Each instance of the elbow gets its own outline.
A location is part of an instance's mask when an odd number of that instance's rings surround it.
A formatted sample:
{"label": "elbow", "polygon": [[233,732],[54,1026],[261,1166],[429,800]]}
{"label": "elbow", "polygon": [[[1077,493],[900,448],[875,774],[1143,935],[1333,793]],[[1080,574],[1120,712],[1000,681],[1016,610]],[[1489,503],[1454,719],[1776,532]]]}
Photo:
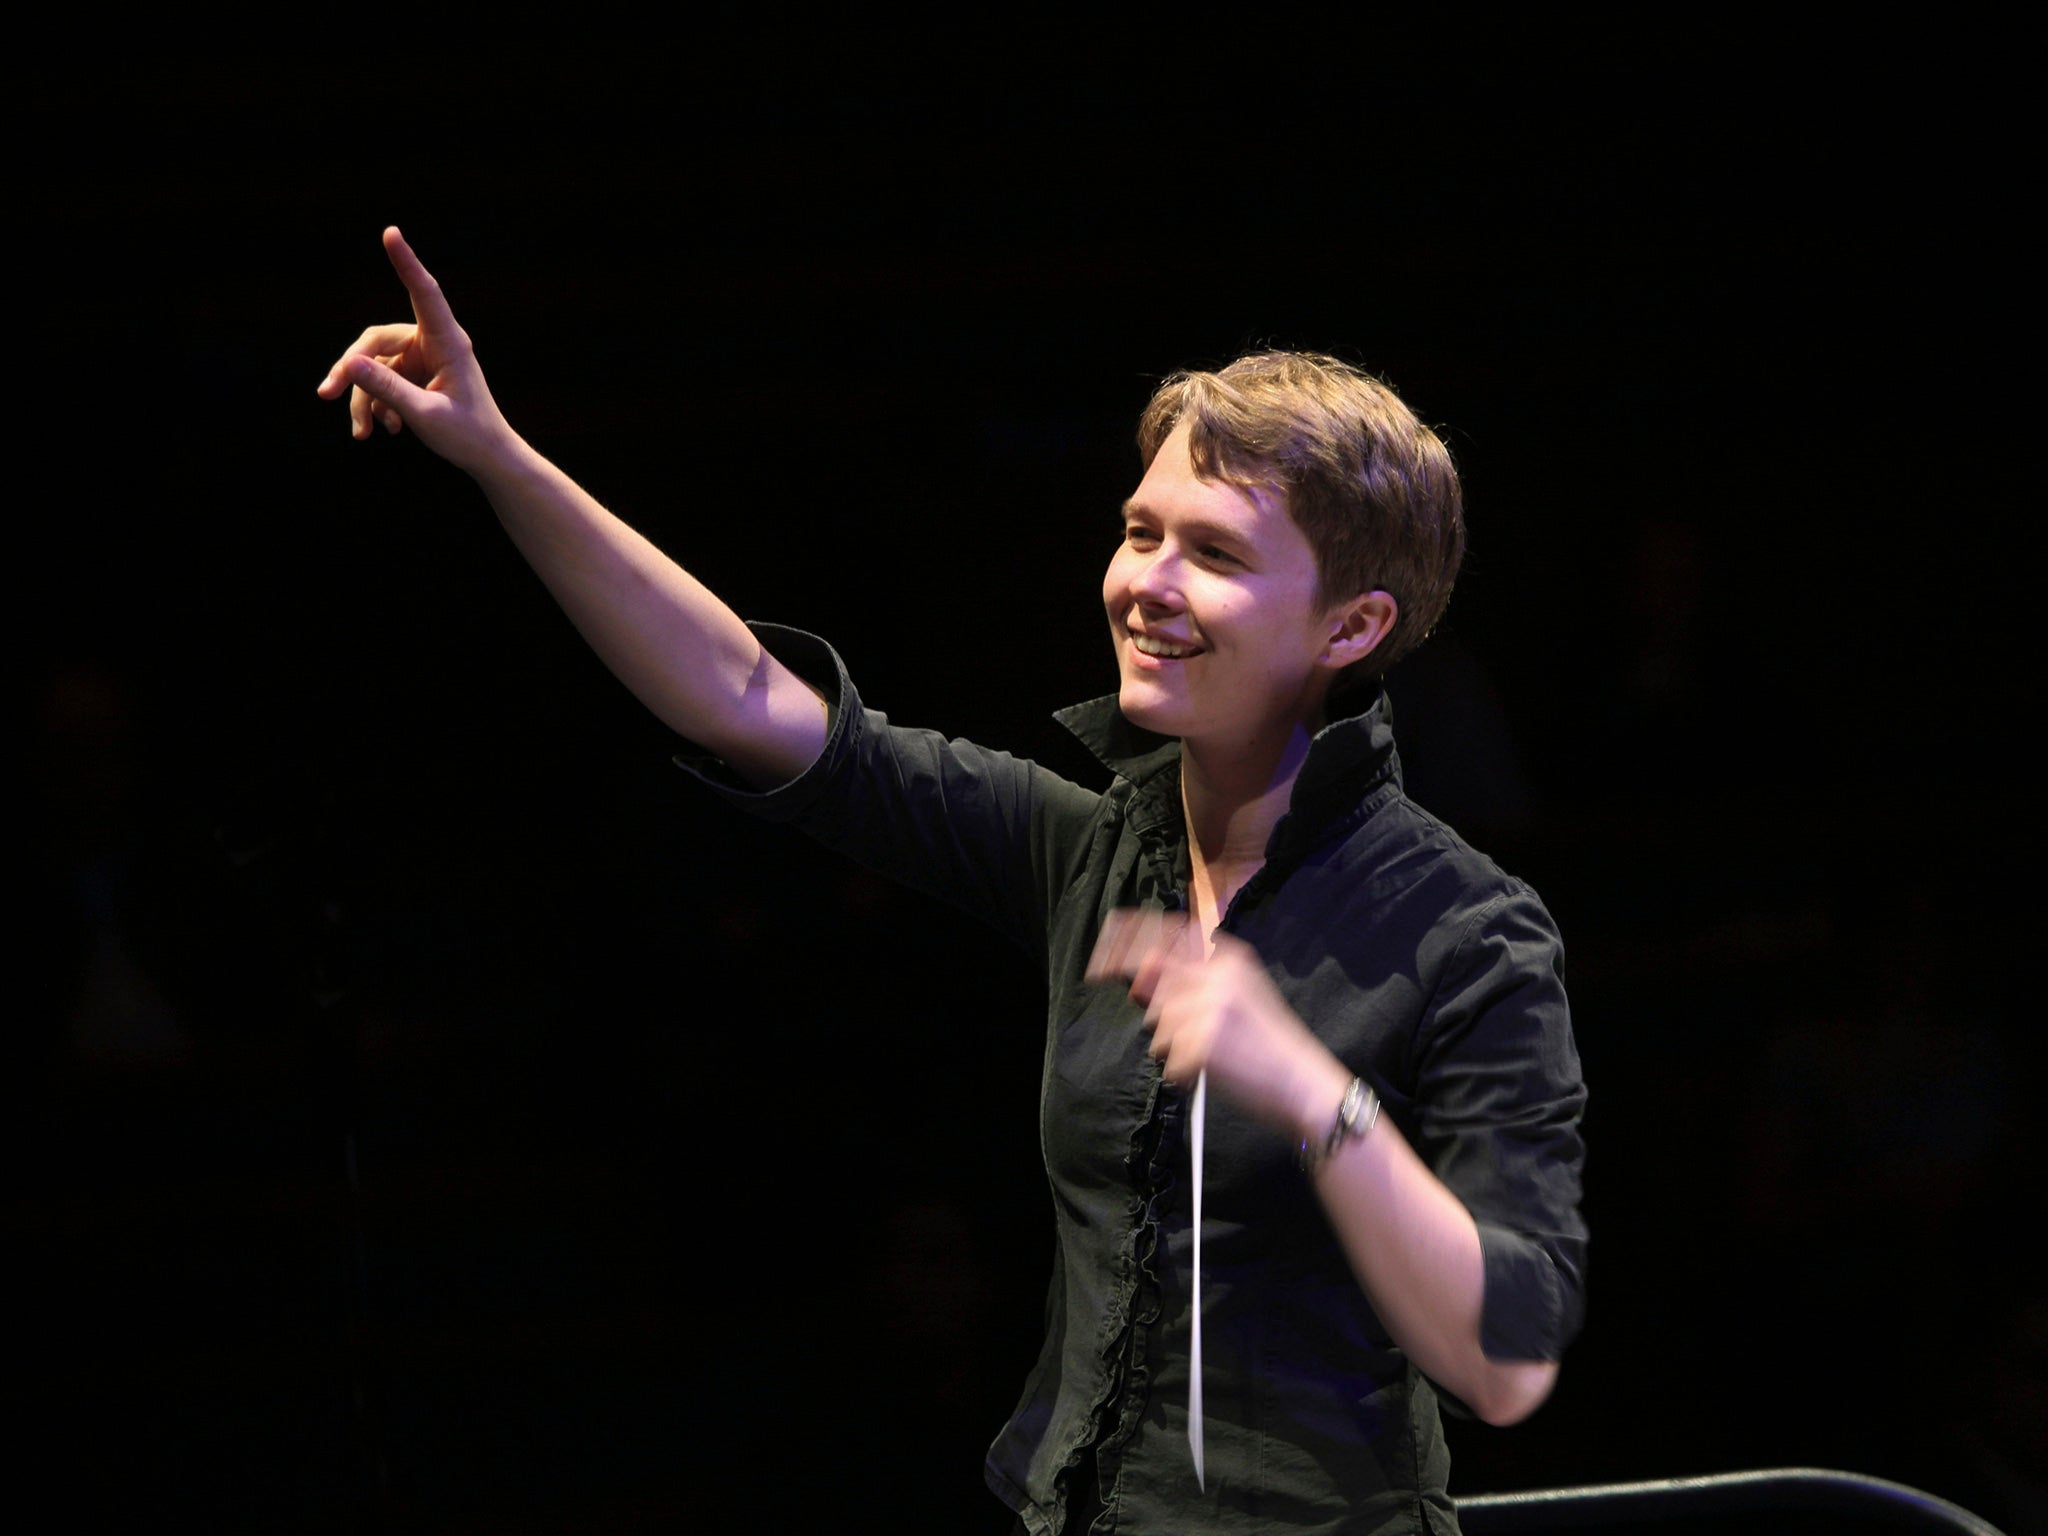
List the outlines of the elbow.
{"label": "elbow", "polygon": [[1547,1399],[1554,1387],[1559,1369],[1555,1361],[1505,1361],[1487,1360],[1480,1390],[1466,1400],[1474,1415],[1489,1425],[1504,1427],[1526,1420]]}

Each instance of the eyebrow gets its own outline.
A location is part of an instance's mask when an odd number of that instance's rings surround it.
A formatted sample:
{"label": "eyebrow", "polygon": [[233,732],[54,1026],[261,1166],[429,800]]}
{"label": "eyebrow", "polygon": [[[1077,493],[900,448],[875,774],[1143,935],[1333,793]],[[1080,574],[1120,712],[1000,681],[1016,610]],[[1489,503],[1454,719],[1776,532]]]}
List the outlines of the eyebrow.
{"label": "eyebrow", "polygon": [[[1177,526],[1184,536],[1198,543],[1225,543],[1242,547],[1250,541],[1245,529],[1204,518],[1192,517],[1179,522]],[[1133,497],[1125,500],[1120,509],[1120,520],[1127,523],[1134,517],[1148,516],[1150,511]]]}

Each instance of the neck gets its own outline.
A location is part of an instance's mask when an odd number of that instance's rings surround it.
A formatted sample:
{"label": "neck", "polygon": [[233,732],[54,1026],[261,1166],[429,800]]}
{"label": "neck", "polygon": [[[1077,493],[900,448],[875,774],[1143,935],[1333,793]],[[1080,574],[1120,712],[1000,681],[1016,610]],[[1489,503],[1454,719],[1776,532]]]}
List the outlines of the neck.
{"label": "neck", "polygon": [[1307,724],[1295,727],[1277,748],[1234,752],[1184,740],[1181,767],[1181,788],[1188,831],[1194,904],[1206,931],[1213,928],[1237,891],[1263,863],[1271,832],[1288,807],[1292,791],[1314,733]]}

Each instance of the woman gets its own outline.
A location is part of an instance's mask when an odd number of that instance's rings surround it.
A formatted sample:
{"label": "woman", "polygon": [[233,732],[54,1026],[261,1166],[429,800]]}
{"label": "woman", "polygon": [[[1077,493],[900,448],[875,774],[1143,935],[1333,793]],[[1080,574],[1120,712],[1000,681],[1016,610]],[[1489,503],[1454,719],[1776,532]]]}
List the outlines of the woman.
{"label": "woman", "polygon": [[1145,467],[1102,591],[1120,675],[1118,694],[1062,716],[1117,775],[1100,795],[1002,754],[895,726],[864,708],[830,648],[796,631],[753,628],[529,447],[506,424],[438,287],[394,228],[384,245],[413,302],[414,322],[368,329],[320,383],[322,398],[347,398],[354,435],[409,429],[476,479],[519,547],[606,662],[658,716],[708,754],[694,769],[725,796],[977,913],[1045,964],[1049,1002],[1042,1131],[1059,1235],[1045,1343],[1015,1414],[990,1451],[986,1477],[1028,1531],[1454,1530],[1437,1393],[1494,1424],[1523,1418],[1547,1396],[1581,1311],[1580,1083],[1553,924],[1536,897],[1403,797],[1379,677],[1442,613],[1463,547],[1460,490],[1442,446],[1389,391],[1331,359],[1270,353],[1163,386],[1140,424]]}

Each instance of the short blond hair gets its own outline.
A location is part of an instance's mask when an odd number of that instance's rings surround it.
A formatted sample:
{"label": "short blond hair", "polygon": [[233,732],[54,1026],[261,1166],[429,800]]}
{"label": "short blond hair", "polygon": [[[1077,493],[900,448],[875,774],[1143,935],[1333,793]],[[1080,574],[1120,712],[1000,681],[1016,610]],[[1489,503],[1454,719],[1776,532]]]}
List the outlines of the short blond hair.
{"label": "short blond hair", "polygon": [[1379,589],[1391,594],[1399,607],[1396,623],[1386,638],[1353,670],[1375,678],[1421,642],[1441,618],[1465,551],[1462,493],[1456,470],[1442,441],[1385,385],[1338,359],[1320,354],[1278,351],[1248,355],[1215,372],[1188,371],[1173,375],[1155,392],[1138,422],[1138,445],[1146,468],[1177,424],[1188,422],[1190,455],[1196,474],[1238,486],[1276,490],[1315,551],[1320,599],[1331,604]]}

